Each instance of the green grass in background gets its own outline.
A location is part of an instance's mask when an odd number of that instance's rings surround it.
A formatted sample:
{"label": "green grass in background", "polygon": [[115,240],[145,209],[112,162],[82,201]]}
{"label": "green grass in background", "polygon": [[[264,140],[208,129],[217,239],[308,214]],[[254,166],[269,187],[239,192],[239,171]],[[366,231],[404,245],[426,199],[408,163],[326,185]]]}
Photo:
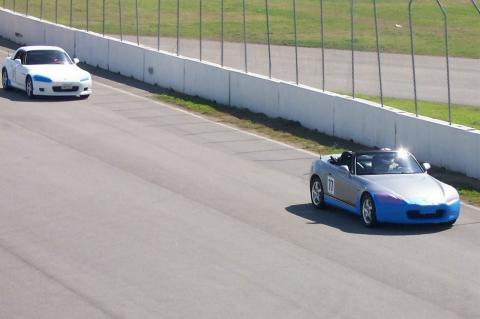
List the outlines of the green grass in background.
{"label": "green grass in background", "polygon": [[[472,58],[480,58],[480,17],[469,0],[443,0],[443,4],[447,13],[449,22],[449,42],[451,55]],[[377,0],[381,48],[382,52],[410,53],[408,20],[408,0]],[[441,14],[434,0],[415,0],[413,7],[413,16],[416,54],[444,55],[443,21]],[[349,1],[331,0],[324,0],[325,46],[329,48],[350,49],[350,14]],[[320,0],[297,0],[298,41],[301,46],[320,47]],[[269,7],[272,43],[291,45],[293,40],[292,0],[269,0]],[[355,46],[357,50],[375,51],[375,36],[371,0],[355,0]],[[247,10],[247,30],[249,42],[266,43],[265,9],[264,0],[246,0]],[[225,10],[225,40],[230,41],[242,41],[242,0],[224,0]],[[180,0],[181,37],[194,38],[198,37],[198,18],[199,0]],[[220,39],[220,0],[203,0],[203,35],[205,39]],[[157,28],[157,0],[138,0],[140,23],[139,29],[142,35],[156,36]],[[161,34],[165,37],[172,37],[176,35],[176,0],[161,0]],[[106,0],[106,33],[119,33],[118,0]],[[135,23],[135,0],[122,0],[123,22],[124,33],[134,34],[136,30]],[[102,0],[89,0],[90,29],[101,32],[102,28]],[[85,29],[86,23],[86,0],[74,0],[73,26]],[[69,25],[69,8],[70,0],[58,0],[59,9],[58,14],[60,23]],[[44,18],[53,21],[55,0],[44,0]],[[29,0],[29,10],[32,15],[40,16],[40,0]],[[16,11],[25,12],[26,0],[16,0]],[[6,0],[6,7],[13,8],[13,0]]]}
{"label": "green grass in background", "polygon": [[[480,130],[480,108],[471,106],[452,104],[452,122],[470,127],[475,128]],[[448,121],[448,103],[422,101],[418,101],[418,114],[440,120]],[[415,105],[413,100],[408,99],[404,99],[384,97],[384,104],[388,106],[392,107],[412,113],[415,113]],[[379,97],[357,94],[356,97],[381,103]]]}

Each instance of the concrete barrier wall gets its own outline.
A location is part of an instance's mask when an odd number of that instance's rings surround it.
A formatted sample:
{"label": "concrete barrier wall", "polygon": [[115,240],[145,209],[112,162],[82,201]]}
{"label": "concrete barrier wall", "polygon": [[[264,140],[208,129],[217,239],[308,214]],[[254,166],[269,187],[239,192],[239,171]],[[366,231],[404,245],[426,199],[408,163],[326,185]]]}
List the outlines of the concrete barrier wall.
{"label": "concrete barrier wall", "polygon": [[70,54],[79,58],[83,62],[149,83],[190,95],[197,96],[223,104],[250,109],[255,112],[260,112],[272,117],[279,117],[296,121],[308,128],[369,146],[397,148],[402,147],[408,148],[421,161],[428,161],[435,165],[444,167],[480,179],[480,131],[455,125],[451,126],[442,121],[421,117],[387,107],[383,108],[377,104],[372,102],[343,96],[256,75],[221,67],[217,65],[153,50],[92,33],[61,26],[0,9],[0,36],[21,44],[36,44],[57,45],[66,49]]}
{"label": "concrete barrier wall", "polygon": [[144,82],[154,85],[157,85],[164,88],[171,89],[177,92],[184,93],[185,73],[185,59],[166,53],[159,54],[159,52],[152,49],[144,49]]}
{"label": "concrete barrier wall", "polygon": [[2,21],[0,26],[2,27],[2,33],[3,37],[20,44],[24,44],[39,45],[45,43],[45,23],[36,18],[32,18],[21,15],[9,13],[8,11],[4,11],[2,15],[0,16]]}
{"label": "concrete barrier wall", "polygon": [[76,55],[75,48],[75,30],[60,25],[56,25],[51,23],[45,23],[45,43],[63,48],[69,55],[74,56]]}
{"label": "concrete barrier wall", "polygon": [[15,19],[15,33],[18,38],[20,34],[22,42],[34,45],[41,45],[45,43],[45,23],[36,19],[31,19],[26,17],[22,17],[19,19]]}
{"label": "concrete barrier wall", "polygon": [[221,104],[230,105],[230,71],[217,65],[211,63],[201,62],[191,59],[185,59],[184,80],[184,93],[193,96],[198,96]]}
{"label": "concrete barrier wall", "polygon": [[0,33],[3,38],[19,43],[22,43],[16,39],[15,35],[15,31],[14,24],[14,20],[18,19],[16,15],[11,14],[8,10],[0,10]]}
{"label": "concrete barrier wall", "polygon": [[247,108],[254,112],[263,113],[270,117],[281,117],[279,106],[279,82],[260,76],[246,74],[239,71],[231,70],[230,73],[230,104],[236,106],[236,107]]}
{"label": "concrete barrier wall", "polygon": [[97,34],[88,32],[80,31],[76,30],[75,33],[75,52],[74,56],[79,58],[81,62],[83,62],[93,66],[108,70],[109,68],[109,42],[110,42],[109,38],[104,38]]}
{"label": "concrete barrier wall", "polygon": [[304,126],[311,129],[316,129],[320,132],[334,136],[334,113],[336,97],[334,94],[320,92],[314,89],[308,89],[288,83],[281,82],[279,85],[279,117],[290,119],[300,122]]}
{"label": "concrete barrier wall", "polygon": [[117,72],[125,76],[133,78],[142,81],[144,80],[144,55],[145,49],[143,48],[128,42],[122,42],[115,39],[108,40],[109,45],[108,56],[109,70],[113,72]]}
{"label": "concrete barrier wall", "polygon": [[8,21],[11,17],[12,19],[12,15],[10,14],[5,10],[0,10],[0,34],[3,38],[8,39],[9,37],[9,35],[7,35],[13,31],[11,28],[9,28],[10,23],[9,25]]}

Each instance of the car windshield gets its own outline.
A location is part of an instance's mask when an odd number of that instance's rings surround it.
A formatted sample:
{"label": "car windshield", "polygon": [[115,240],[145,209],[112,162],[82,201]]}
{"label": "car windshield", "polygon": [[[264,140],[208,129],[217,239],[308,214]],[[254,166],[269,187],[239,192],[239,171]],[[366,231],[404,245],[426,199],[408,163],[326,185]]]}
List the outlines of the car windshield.
{"label": "car windshield", "polygon": [[414,158],[412,155],[407,152],[401,151],[388,151],[384,152],[378,152],[358,153],[356,156],[356,175],[371,175],[394,174],[414,174],[423,173],[423,169]]}
{"label": "car windshield", "polygon": [[35,65],[56,64],[72,64],[71,60],[66,53],[58,50],[35,50],[31,51],[28,51],[26,57],[26,65]]}

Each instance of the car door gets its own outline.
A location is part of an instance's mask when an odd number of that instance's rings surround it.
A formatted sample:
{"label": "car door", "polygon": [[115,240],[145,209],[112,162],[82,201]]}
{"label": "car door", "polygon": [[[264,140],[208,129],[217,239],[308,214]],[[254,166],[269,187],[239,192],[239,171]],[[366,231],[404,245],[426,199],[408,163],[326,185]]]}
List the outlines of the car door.
{"label": "car door", "polygon": [[[13,73],[14,75],[14,80],[17,86],[18,87],[24,89],[26,80],[27,72],[25,65],[26,53],[26,52],[22,50],[20,51],[19,51],[15,57]],[[18,63],[17,59],[20,59],[21,63]]]}
{"label": "car door", "polygon": [[359,185],[354,175],[348,170],[340,166],[333,166],[331,173],[327,177],[327,194],[344,203],[350,206],[355,207],[356,196],[358,187]]}
{"label": "car door", "polygon": [[4,65],[7,71],[10,81],[13,82],[13,68],[14,62],[13,58],[16,54],[16,52],[15,52],[7,58]]}

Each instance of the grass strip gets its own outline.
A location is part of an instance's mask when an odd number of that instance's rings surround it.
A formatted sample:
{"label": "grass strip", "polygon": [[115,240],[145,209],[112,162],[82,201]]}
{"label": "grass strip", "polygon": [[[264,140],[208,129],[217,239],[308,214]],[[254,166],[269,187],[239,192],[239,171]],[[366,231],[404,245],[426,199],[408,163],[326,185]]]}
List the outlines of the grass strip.
{"label": "grass strip", "polygon": [[[340,138],[332,137],[314,130],[308,129],[302,126],[298,122],[277,118],[272,119],[263,114],[252,112],[246,109],[242,109],[219,104],[196,97],[189,96],[169,91],[164,91],[155,96],[157,99],[180,107],[207,117],[218,122],[224,123],[273,139],[307,150],[321,154],[339,153],[345,150],[357,150],[368,149],[367,147]],[[463,201],[475,205],[480,206],[480,181],[476,179],[467,177],[464,175],[448,171],[444,168],[434,167],[429,173],[436,178],[457,188]]]}
{"label": "grass strip", "polygon": [[[452,104],[452,123],[460,124],[466,126],[477,129],[480,129],[480,107],[468,106],[466,105]],[[418,103],[418,108],[419,114],[425,116],[446,121],[448,121],[448,103],[424,101],[419,100]],[[415,113],[415,108],[414,101],[410,99],[405,99],[384,97],[384,104],[392,107],[412,113]],[[380,98],[376,96],[372,96],[360,94],[355,95],[360,98],[380,103]]]}

